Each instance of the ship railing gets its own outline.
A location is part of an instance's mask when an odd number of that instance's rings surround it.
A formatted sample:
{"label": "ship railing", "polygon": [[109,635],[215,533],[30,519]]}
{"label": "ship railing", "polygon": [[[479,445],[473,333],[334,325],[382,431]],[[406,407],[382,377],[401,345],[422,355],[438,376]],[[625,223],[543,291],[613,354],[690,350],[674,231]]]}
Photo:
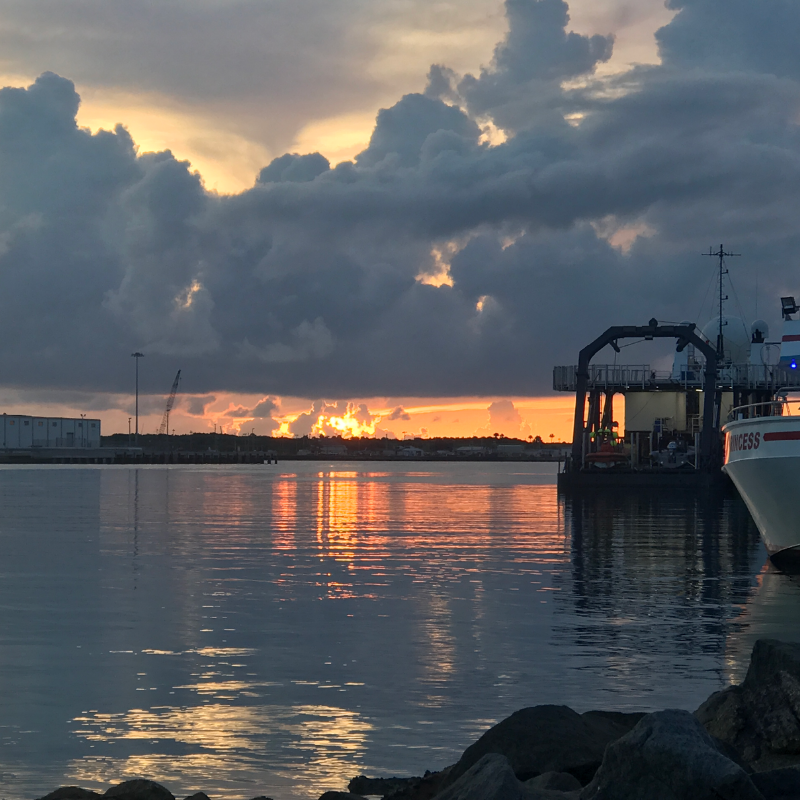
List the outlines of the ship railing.
{"label": "ship railing", "polygon": [[[616,388],[622,386],[633,388],[646,388],[649,384],[658,379],[663,379],[661,373],[657,373],[647,365],[601,365],[589,365],[588,371],[590,388],[602,389],[607,388]],[[577,384],[577,366],[573,365],[566,366],[555,366],[553,372],[553,388],[558,391],[574,391]]]}
{"label": "ship railing", "polygon": [[775,400],[743,405],[732,408],[728,415],[728,422],[738,420],[782,416],[791,416],[791,412],[788,400],[785,396]]}
{"label": "ship railing", "polygon": [[[702,389],[704,380],[704,368],[697,363],[681,369],[679,374],[674,374],[670,371],[654,370],[648,365],[598,365],[589,365],[588,374],[588,389],[623,391],[627,389],[644,390],[653,387],[660,388],[681,387],[685,390],[691,388]],[[729,364],[719,367],[717,383],[719,389],[732,388],[776,390],[780,387],[800,388],[800,370],[793,371],[777,365]],[[553,367],[553,389],[559,391],[575,391],[577,384],[577,365]]]}

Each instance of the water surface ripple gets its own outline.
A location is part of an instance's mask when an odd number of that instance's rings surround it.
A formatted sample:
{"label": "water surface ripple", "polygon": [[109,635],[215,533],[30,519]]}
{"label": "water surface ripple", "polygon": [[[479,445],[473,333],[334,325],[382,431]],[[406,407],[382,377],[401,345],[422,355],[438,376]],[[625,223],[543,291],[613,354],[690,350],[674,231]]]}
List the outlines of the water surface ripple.
{"label": "water surface ripple", "polygon": [[736,496],[650,493],[591,493],[567,500],[556,495],[554,468],[531,463],[300,463],[236,467],[0,467],[0,791],[4,798],[33,798],[66,783],[98,788],[134,776],[156,777],[180,796],[202,789],[213,797],[317,798],[325,789],[341,789],[354,774],[415,774],[449,765],[484,728],[519,707],[549,702],[587,708],[650,709],[668,706],[692,709],[713,690],[741,677],[753,639],[763,634],[800,639],[797,583],[769,569],[750,516]]}

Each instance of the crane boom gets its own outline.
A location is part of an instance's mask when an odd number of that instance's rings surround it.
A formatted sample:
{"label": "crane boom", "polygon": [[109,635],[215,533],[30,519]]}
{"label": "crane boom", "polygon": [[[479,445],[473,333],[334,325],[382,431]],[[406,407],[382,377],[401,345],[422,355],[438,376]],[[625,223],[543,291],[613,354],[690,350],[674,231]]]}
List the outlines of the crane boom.
{"label": "crane boom", "polygon": [[181,374],[181,370],[178,370],[168,399],[158,434],[169,433],[169,416],[174,404],[177,392]]}

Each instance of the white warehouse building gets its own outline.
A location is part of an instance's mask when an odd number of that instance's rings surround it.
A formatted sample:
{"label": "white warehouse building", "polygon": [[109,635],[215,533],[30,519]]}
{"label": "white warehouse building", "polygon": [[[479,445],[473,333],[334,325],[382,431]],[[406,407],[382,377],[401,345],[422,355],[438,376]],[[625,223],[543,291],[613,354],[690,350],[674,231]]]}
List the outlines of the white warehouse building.
{"label": "white warehouse building", "polygon": [[2,435],[2,447],[6,449],[61,448],[97,448],[101,446],[100,420],[94,419],[49,418],[20,415],[1,414],[0,423]]}

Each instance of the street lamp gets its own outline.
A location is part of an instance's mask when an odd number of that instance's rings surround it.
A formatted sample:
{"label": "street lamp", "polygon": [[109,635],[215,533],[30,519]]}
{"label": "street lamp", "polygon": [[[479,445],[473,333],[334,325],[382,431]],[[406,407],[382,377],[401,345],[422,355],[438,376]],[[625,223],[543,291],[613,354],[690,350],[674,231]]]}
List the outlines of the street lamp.
{"label": "street lamp", "polygon": [[139,371],[138,362],[140,358],[145,356],[140,352],[133,352],[132,356],[135,360],[135,439],[135,445],[138,446],[139,440],[139,412],[138,408],[139,390]]}

